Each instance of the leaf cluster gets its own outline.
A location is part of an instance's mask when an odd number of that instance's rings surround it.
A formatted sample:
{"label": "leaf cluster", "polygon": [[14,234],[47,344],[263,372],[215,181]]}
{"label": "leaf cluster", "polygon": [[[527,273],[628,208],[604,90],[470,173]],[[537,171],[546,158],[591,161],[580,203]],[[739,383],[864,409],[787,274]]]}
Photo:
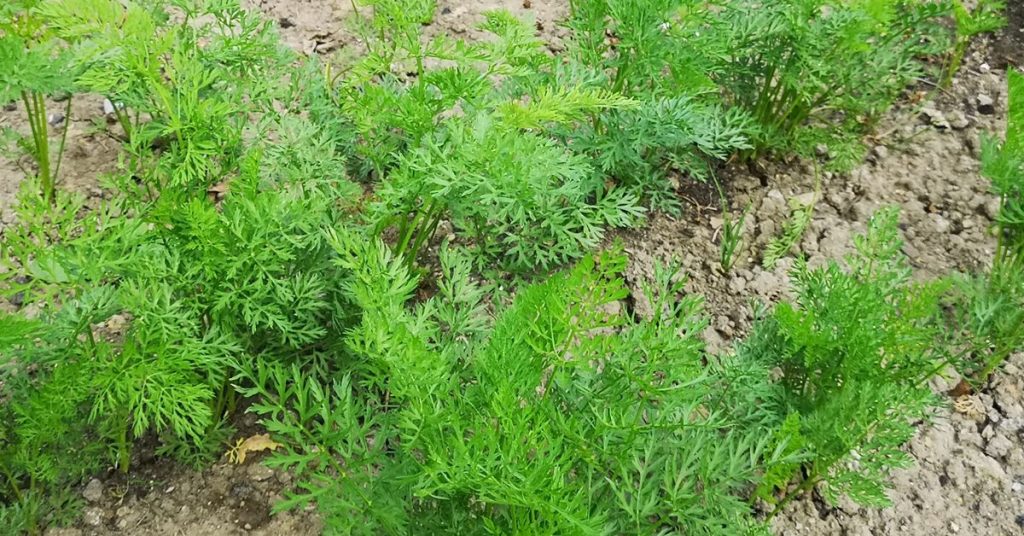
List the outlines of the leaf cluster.
{"label": "leaf cluster", "polygon": [[1006,12],[1006,3],[1002,0],[980,0],[970,7],[961,0],[953,0],[952,5],[953,21],[955,25],[955,43],[952,49],[944,67],[945,72],[942,81],[945,86],[949,86],[960,68],[963,57],[972,38],[978,35],[998,30],[1007,24]]}
{"label": "leaf cluster", "polygon": [[949,46],[949,33],[944,24],[951,10],[948,3],[925,0],[862,0],[846,2],[819,0],[788,0],[766,3],[749,0],[722,1],[721,9],[691,46],[717,59],[711,75],[725,93],[728,102],[749,112],[757,123],[752,138],[757,154],[768,152],[793,152],[812,157],[822,146],[832,155],[831,167],[844,170],[858,163],[864,151],[860,139],[906,88],[925,73],[924,58],[944,52]]}
{"label": "leaf cluster", "polygon": [[597,86],[610,86],[613,91],[634,99],[639,104],[624,110],[608,110],[594,121],[576,126],[568,136],[574,149],[592,158],[602,173],[639,192],[652,207],[676,212],[681,208],[667,178],[678,173],[697,180],[708,180],[712,161],[724,159],[736,152],[752,148],[749,141],[753,124],[749,115],[741,109],[725,107],[715,82],[710,77],[714,65],[710,56],[696,53],[689,40],[699,35],[711,13],[703,3],[686,0],[595,0],[572,3],[568,26],[573,34],[569,43],[570,67],[567,77],[585,80]]}
{"label": "leaf cluster", "polygon": [[[933,50],[942,3],[786,0],[755,10],[745,1],[593,0],[572,2],[566,59],[552,58],[529,25],[504,12],[489,13],[481,26],[488,39],[470,43],[422,34],[437,5],[431,0],[369,0],[357,6],[364,54],[330,68],[313,60],[296,66],[267,23],[230,0],[38,0],[0,8],[0,15],[31,9],[33,26],[0,32],[0,63],[59,49],[75,85],[113,102],[125,149],[105,200],[91,202],[62,191],[43,199],[26,187],[15,223],[2,231],[0,294],[18,297],[26,311],[0,317],[0,469],[5,477],[0,522],[28,532],[62,515],[72,485],[104,463],[128,470],[135,440],[151,435],[162,452],[194,464],[217,454],[233,432],[230,419],[244,396],[280,447],[267,463],[295,472],[298,484],[278,509],[317,503],[331,533],[728,534],[762,533],[749,504],[756,498],[782,502],[817,484],[866,504],[883,504],[886,472],[908,461],[899,450],[933,403],[926,382],[943,362],[933,322],[941,287],[910,284],[891,210],[878,215],[847,265],[794,271],[798,300],[775,308],[733,356],[708,353],[699,340],[707,321],[674,270],[660,270],[645,294],[654,315],[642,319],[629,310],[620,249],[594,254],[608,228],[635,226],[647,207],[677,208],[670,177],[709,178],[716,163],[743,151],[804,150],[818,134],[854,141],[917,72],[918,56]],[[1005,202],[1000,227],[1007,248],[1017,248],[1013,203],[1019,196],[1018,120],[1004,144],[986,146],[986,167]],[[473,275],[493,266],[519,274],[549,270],[576,259],[577,265],[507,294]],[[437,278],[417,266],[448,224],[453,234],[437,251]],[[786,232],[783,255],[808,222],[806,206]],[[728,265],[740,239],[733,229],[722,251]],[[823,129],[833,119],[843,126],[839,133]]]}
{"label": "leaf cluster", "polygon": [[[914,435],[916,421],[927,417],[936,402],[927,382],[944,365],[946,356],[936,343],[942,330],[938,318],[939,300],[946,287],[942,283],[911,284],[910,270],[900,252],[896,210],[887,208],[873,216],[867,234],[856,239],[857,254],[847,259],[848,270],[835,263],[814,270],[799,262],[793,274],[797,297],[795,303],[782,303],[756,325],[751,336],[739,347],[739,357],[779,370],[775,399],[781,410],[778,433],[807,456],[805,463],[774,468],[761,491],[763,497],[772,498],[773,486],[784,492],[796,475],[802,480],[798,493],[823,483],[825,495],[833,501],[843,494],[866,506],[887,505],[886,482],[890,470],[906,466],[912,460],[900,448]],[[782,505],[794,496],[793,491],[783,494]]]}
{"label": "leaf cluster", "polygon": [[982,384],[1010,354],[1024,347],[1024,245],[1024,76],[1012,69],[1009,73],[1009,116],[1004,140],[984,139],[982,145],[982,173],[991,181],[993,193],[999,197],[1000,207],[994,224],[998,245],[989,272],[960,277],[951,298],[954,312],[953,327],[961,338],[956,342],[966,347],[964,355],[958,364],[963,373],[976,384]]}
{"label": "leaf cluster", "polygon": [[52,201],[62,159],[67,131],[66,127],[55,155],[51,156],[49,120],[46,98],[51,95],[61,94],[66,100],[64,116],[66,121],[70,121],[71,101],[70,95],[77,87],[77,71],[68,42],[59,39],[52,26],[41,12],[42,0],[15,0],[0,9],[0,104],[18,100],[24,107],[30,130],[30,136],[23,136],[8,128],[3,129],[4,137],[17,140],[18,146],[36,162],[40,193],[47,199]]}
{"label": "leaf cluster", "polygon": [[368,53],[344,69],[345,78],[333,84],[330,97],[356,136],[349,163],[355,176],[380,180],[368,216],[378,233],[396,233],[396,252],[413,263],[431,240],[440,222],[448,220],[463,242],[470,244],[481,265],[497,263],[508,270],[525,271],[548,268],[582,256],[600,240],[606,228],[632,226],[643,214],[638,197],[628,190],[610,190],[590,162],[574,154],[548,132],[551,126],[575,124],[605,110],[631,107],[632,101],[607,90],[579,85],[557,85],[545,82],[542,75],[555,67],[555,61],[544,52],[531,27],[503,12],[489,12],[481,26],[492,38],[472,45],[440,36],[429,40],[420,35],[420,22],[428,11],[417,3],[371,2],[373,17],[365,21],[377,34],[367,36]]}
{"label": "leaf cluster", "polygon": [[[697,298],[680,296],[681,286],[671,271],[662,271],[650,297],[659,312],[649,321],[634,320],[617,306],[626,293],[620,275],[625,259],[615,250],[582,260],[576,268],[520,291],[511,305],[489,316],[479,300],[483,293],[468,279],[469,260],[447,255],[441,293],[411,310],[405,306],[417,284],[408,270],[382,246],[337,233],[332,240],[343,262],[355,271],[346,291],[363,310],[361,321],[347,336],[347,346],[361,362],[338,378],[316,381],[291,368],[259,368],[248,393],[268,400],[253,407],[276,437],[290,438],[289,453],[273,456],[271,464],[295,469],[306,478],[282,508],[317,501],[331,533],[503,533],[580,534],[685,532],[699,534],[736,534],[756,530],[743,495],[756,479],[762,458],[777,461],[765,438],[770,415],[754,403],[739,410],[724,399],[745,385],[705,371],[699,334],[705,325]],[[731,375],[740,372],[724,364]]]}
{"label": "leaf cluster", "polygon": [[[111,177],[112,196],[89,208],[77,195],[58,192],[51,203],[26,189],[21,196],[17,223],[4,229],[0,253],[2,291],[37,312],[33,321],[4,317],[5,413],[0,465],[7,476],[3,496],[24,530],[33,531],[51,512],[44,498],[58,497],[81,477],[108,462],[127,472],[135,439],[150,435],[159,438],[160,450],[192,463],[208,460],[232,432],[225,418],[233,414],[238,395],[228,380],[238,366],[261,359],[320,366],[346,324],[350,309],[340,292],[341,279],[321,230],[347,220],[359,189],[347,179],[335,132],[321,132],[305,119],[277,111],[272,97],[288,98],[270,82],[284,76],[282,57],[266,24],[229,2],[174,4],[185,22],[171,23],[170,13],[126,2],[57,0],[39,6],[62,35],[80,45],[75,51],[89,84],[110,84],[105,91],[134,114],[121,170]],[[127,57],[150,50],[153,56]],[[251,128],[248,113],[259,118]]]}
{"label": "leaf cluster", "polygon": [[[166,7],[165,2],[148,3],[122,2],[115,0],[47,0],[40,9],[60,37],[76,41],[74,64],[83,71],[77,82],[86,90],[107,96],[129,142],[128,151],[135,162],[137,176],[152,188],[187,187],[194,192],[203,192],[236,167],[252,114],[269,111],[275,74],[289,61],[268,21],[240,8],[236,2],[220,0],[211,2],[183,0]],[[169,22],[172,12],[181,22]]]}

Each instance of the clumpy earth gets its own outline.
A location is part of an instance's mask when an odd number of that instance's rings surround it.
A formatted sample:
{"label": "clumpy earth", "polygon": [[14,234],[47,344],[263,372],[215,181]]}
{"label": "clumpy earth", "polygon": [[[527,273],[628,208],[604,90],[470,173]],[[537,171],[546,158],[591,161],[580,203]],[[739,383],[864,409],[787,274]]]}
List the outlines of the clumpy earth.
{"label": "clumpy earth", "polygon": [[80,521],[73,527],[47,529],[46,536],[119,535],[217,536],[241,534],[263,536],[320,534],[320,523],[312,509],[270,515],[272,505],[284,498],[282,492],[292,483],[288,474],[275,471],[260,464],[258,459],[242,465],[235,465],[223,460],[200,473],[163,460],[137,464],[127,477],[113,474],[98,477],[88,482],[82,490],[82,498],[85,504]]}
{"label": "clumpy earth", "polygon": [[[754,302],[772,303],[790,294],[787,273],[793,258],[782,259],[772,270],[762,268],[762,252],[790,215],[790,200],[816,201],[811,225],[796,249],[814,266],[849,254],[851,237],[863,231],[870,215],[880,206],[900,205],[905,252],[920,279],[985,269],[996,245],[989,229],[998,206],[979,170],[979,141],[984,134],[1002,132],[1006,111],[1005,68],[1024,65],[1024,2],[1010,2],[1009,28],[976,42],[961,73],[948,91],[922,86],[927,98],[912,97],[892,113],[873,140],[866,162],[848,174],[832,175],[804,161],[764,162],[754,166],[726,165],[719,173],[732,215],[752,207],[743,229],[744,244],[731,271],[723,272],[718,261],[723,219],[716,190],[683,182],[679,192],[685,211],[679,218],[655,213],[642,229],[618,233],[632,259],[626,278],[635,292],[652,276],[655,264],[677,259],[686,270],[689,291],[705,296],[711,324],[704,337],[711,348],[724,349],[751,327]],[[918,463],[893,475],[892,507],[883,510],[865,509],[845,501],[835,508],[813,493],[791,505],[771,522],[776,535],[1024,535],[1024,354],[1017,353],[981,392],[954,400],[929,423],[924,423],[908,448]],[[73,527],[47,529],[49,536],[114,535],[316,535],[321,531],[314,509],[271,514],[271,508],[292,485],[289,475],[262,467],[259,454],[236,466],[225,458],[201,472],[141,453],[130,474],[100,474],[82,488],[83,516]],[[306,54],[348,54],[359,46],[344,19],[352,13],[352,3],[327,0],[248,0],[244,3],[275,20],[286,44]],[[56,121],[57,129],[69,127],[68,146],[60,187],[102,198],[101,176],[116,168],[118,141],[94,126],[104,120],[101,99],[76,96],[70,120]],[[488,9],[506,9],[536,21],[539,34],[556,53],[566,32],[557,25],[567,12],[566,0],[441,0],[428,34],[446,33],[471,40],[481,34],[474,28]],[[14,220],[12,208],[22,175],[18,161],[0,157],[0,228]],[[26,126],[20,109],[0,109],[0,125]],[[959,380],[953,376],[935,382],[936,389],[946,391]],[[50,102],[50,113],[63,113],[63,102]],[[254,430],[251,416],[245,416],[240,429]],[[815,196],[816,175],[821,193]]]}

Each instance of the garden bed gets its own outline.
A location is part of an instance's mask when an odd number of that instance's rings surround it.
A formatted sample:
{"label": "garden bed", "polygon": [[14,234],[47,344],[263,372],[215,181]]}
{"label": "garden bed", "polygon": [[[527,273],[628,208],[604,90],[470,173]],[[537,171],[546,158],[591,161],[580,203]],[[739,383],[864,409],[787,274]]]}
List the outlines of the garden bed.
{"label": "garden bed", "polygon": [[[641,229],[616,232],[630,258],[625,281],[636,294],[653,276],[656,262],[679,259],[688,278],[687,291],[703,296],[711,323],[703,336],[711,349],[726,349],[752,326],[754,300],[772,303],[791,294],[787,274],[794,261],[785,257],[771,270],[761,267],[760,254],[790,217],[789,199],[815,197],[816,180],[821,182],[809,228],[798,246],[813,267],[851,253],[851,236],[864,232],[869,218],[880,206],[899,205],[905,252],[919,279],[984,269],[991,261],[996,243],[989,230],[998,207],[987,180],[979,174],[980,139],[984,134],[1000,132],[1006,124],[1006,65],[1024,65],[1024,4],[1011,3],[1010,25],[998,35],[976,40],[951,88],[929,93],[934,99],[900,104],[882,123],[867,160],[848,174],[831,174],[802,159],[727,164],[716,172],[734,215],[752,207],[743,229],[745,244],[732,271],[723,271],[718,260],[724,222],[716,190],[682,183],[677,192],[684,208],[681,217],[655,212]],[[933,423],[924,423],[908,448],[917,462],[913,468],[897,471],[890,496],[895,505],[880,511],[845,503],[833,508],[814,494],[793,503],[772,521],[776,534],[913,534],[1016,534],[1024,532],[1024,356],[1016,354],[979,393],[949,399],[951,409],[941,411]],[[288,474],[260,466],[258,456],[241,466],[223,459],[207,470],[195,471],[152,456],[137,461],[128,475],[101,474],[82,490],[86,505],[82,518],[74,528],[50,528],[45,534],[68,536],[77,534],[200,535],[241,534],[319,534],[320,523],[314,510],[269,513],[292,483]],[[327,54],[344,50],[355,43],[342,24],[348,10],[331,1],[250,0],[249,4],[277,21],[286,44],[305,53]],[[119,142],[93,128],[93,121],[104,121],[102,98],[76,99],[61,187],[102,199],[99,176],[115,168]],[[437,17],[427,32],[473,38],[483,10],[501,8],[536,20],[539,34],[557,54],[563,30],[557,24],[568,12],[564,2],[545,0],[488,0],[470,3],[439,1]],[[0,159],[0,222],[12,223],[13,196],[22,173],[12,162]],[[253,416],[245,415],[238,428],[258,433]],[[21,115],[0,111],[0,123],[17,124]],[[936,389],[951,390],[959,378],[933,382]],[[644,315],[642,299],[631,305]]]}

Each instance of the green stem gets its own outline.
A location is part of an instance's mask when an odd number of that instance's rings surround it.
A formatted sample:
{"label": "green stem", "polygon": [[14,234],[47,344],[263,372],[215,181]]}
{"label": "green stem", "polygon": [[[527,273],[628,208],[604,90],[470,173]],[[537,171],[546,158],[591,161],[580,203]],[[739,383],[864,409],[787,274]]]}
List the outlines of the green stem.
{"label": "green stem", "polygon": [[[1002,225],[997,223],[995,224],[997,239],[996,250],[993,262],[993,270],[1001,265],[1006,255],[1006,249],[1004,246],[1004,240],[1006,232]],[[1008,200],[1007,195],[1002,195],[1000,198],[999,214],[1004,214]]]}
{"label": "green stem", "polygon": [[11,489],[17,501],[20,502],[23,500],[23,495],[21,489],[13,475],[10,468],[7,464],[3,464],[3,473],[7,478]]}
{"label": "green stem", "polygon": [[789,494],[780,502],[776,506],[767,516],[766,521],[770,521],[772,519],[780,512],[794,499],[802,495],[811,489],[822,480],[816,476],[815,477],[807,478],[799,487]]}
{"label": "green stem", "polygon": [[225,382],[221,388],[214,403],[213,414],[215,418],[215,422],[211,424],[211,429],[218,422],[234,412],[237,400],[236,394],[229,380]]}
{"label": "green stem", "polygon": [[402,221],[399,232],[399,241],[395,249],[397,255],[402,256],[406,254],[406,251],[413,234],[414,235],[418,220],[421,218],[422,212],[418,211],[411,220],[407,217],[403,218]]}
{"label": "green stem", "polygon": [[440,222],[443,212],[442,210],[435,210],[433,215],[429,217],[429,223],[421,229],[417,236],[412,249],[413,255],[410,259],[415,259],[422,246],[431,238]]}
{"label": "green stem", "polygon": [[128,445],[128,420],[126,415],[122,421],[119,435],[117,439],[118,443],[118,467],[122,474],[127,474],[130,462],[130,453]]}
{"label": "green stem", "polygon": [[65,125],[61,136],[55,168],[53,174],[55,181],[59,176],[60,170],[62,163],[65,150],[66,142],[71,123],[72,106],[72,97],[69,96],[65,108]]}
{"label": "green stem", "polygon": [[123,106],[118,106],[116,102],[110,99],[107,100],[110,100],[113,106],[115,117],[125,133],[125,141],[130,142],[132,135],[133,129],[130,116]]}
{"label": "green stem", "polygon": [[616,72],[613,82],[612,93],[624,94],[624,90],[632,65],[629,54],[624,54],[620,52],[621,64]]}
{"label": "green stem", "polygon": [[966,51],[966,42],[959,41],[953,53],[953,55],[945,71],[944,76],[939,87],[948,88],[951,86],[954,76],[959,70],[963,56]]}
{"label": "green stem", "polygon": [[53,203],[53,186],[50,171],[48,136],[45,112],[45,99],[38,93],[23,91],[22,98],[27,114],[33,141],[33,155],[39,169],[38,176],[41,186],[41,194],[46,201]]}
{"label": "green stem", "polygon": [[[763,117],[766,112],[766,108],[778,92],[778,88],[782,85],[781,80],[776,83],[775,78],[778,71],[778,63],[772,63],[766,76],[765,77],[754,108],[756,117]],[[788,67],[788,59],[786,62]]]}
{"label": "green stem", "polygon": [[50,164],[50,157],[45,98],[41,93],[34,93],[35,108],[33,114],[35,115],[39,133],[37,145],[38,162],[40,167],[40,179],[44,197],[48,202],[53,203],[55,191],[53,181]]}
{"label": "green stem", "polygon": [[[435,200],[429,203],[425,210],[419,210],[400,236],[400,241],[396,249],[396,254],[405,256],[409,265],[413,265],[418,254],[419,249],[428,238],[427,231],[432,226],[436,227],[441,211],[439,202]],[[412,245],[412,250],[408,247]]]}

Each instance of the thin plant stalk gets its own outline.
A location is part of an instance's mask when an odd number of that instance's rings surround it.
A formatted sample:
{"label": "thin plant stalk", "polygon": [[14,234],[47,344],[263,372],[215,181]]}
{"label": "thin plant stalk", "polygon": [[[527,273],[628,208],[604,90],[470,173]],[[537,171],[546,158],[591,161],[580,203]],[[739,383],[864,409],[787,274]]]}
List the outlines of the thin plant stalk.
{"label": "thin plant stalk", "polygon": [[72,106],[72,97],[68,97],[66,104],[65,103],[64,122],[65,122],[58,149],[58,153],[53,174],[55,180],[59,176],[60,170],[62,163],[65,150],[67,137],[71,122]]}
{"label": "thin plant stalk", "polygon": [[42,196],[48,203],[53,203],[55,190],[50,165],[47,122],[45,101],[42,95],[37,92],[22,91],[22,98],[28,117],[33,143],[32,152],[38,166],[38,178],[40,182]]}
{"label": "thin plant stalk", "polygon": [[23,91],[21,96],[26,109],[32,137],[31,153],[38,166],[37,176],[40,183],[41,196],[50,204],[55,203],[55,184],[60,171],[65,151],[66,143],[72,110],[72,97],[68,98],[64,110],[65,125],[60,140],[55,161],[51,163],[51,156],[49,142],[49,131],[45,95],[39,92]]}

